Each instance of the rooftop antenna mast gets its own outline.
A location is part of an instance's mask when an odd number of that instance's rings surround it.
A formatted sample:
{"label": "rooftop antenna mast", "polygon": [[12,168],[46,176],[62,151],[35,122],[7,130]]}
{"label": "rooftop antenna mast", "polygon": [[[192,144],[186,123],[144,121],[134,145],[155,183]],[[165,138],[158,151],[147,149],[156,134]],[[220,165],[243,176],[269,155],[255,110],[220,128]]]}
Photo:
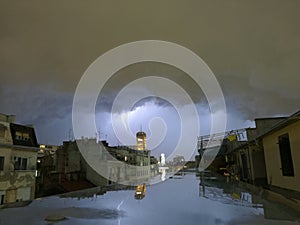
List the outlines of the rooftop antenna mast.
{"label": "rooftop antenna mast", "polygon": [[73,141],[72,129],[70,128],[68,132],[68,139],[69,141]]}

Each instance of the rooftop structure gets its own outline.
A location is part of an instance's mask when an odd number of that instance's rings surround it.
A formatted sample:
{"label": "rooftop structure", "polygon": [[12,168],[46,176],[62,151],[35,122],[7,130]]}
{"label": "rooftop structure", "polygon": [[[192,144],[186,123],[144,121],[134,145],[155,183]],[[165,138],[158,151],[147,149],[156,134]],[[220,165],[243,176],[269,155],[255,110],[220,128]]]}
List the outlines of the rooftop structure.
{"label": "rooftop structure", "polygon": [[138,131],[140,132],[137,132],[136,136],[136,140],[137,150],[146,150],[146,133],[142,131]]}

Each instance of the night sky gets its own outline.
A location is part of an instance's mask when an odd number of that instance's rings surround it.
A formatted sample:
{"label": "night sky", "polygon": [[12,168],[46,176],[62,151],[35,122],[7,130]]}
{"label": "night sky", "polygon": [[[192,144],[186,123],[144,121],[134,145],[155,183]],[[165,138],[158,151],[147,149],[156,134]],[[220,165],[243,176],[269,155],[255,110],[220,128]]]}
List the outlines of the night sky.
{"label": "night sky", "polygon": [[[106,51],[118,46],[132,41],[153,39],[173,42],[189,48],[201,57],[216,75],[225,96],[228,114],[228,129],[252,126],[254,118],[284,115],[289,115],[299,110],[300,102],[299,88],[300,82],[300,25],[300,0],[226,1],[183,1],[179,0],[161,1],[74,1],[50,1],[0,1],[0,112],[17,115],[16,122],[24,124],[34,124],[39,142],[49,144],[60,144],[69,137],[69,131],[72,127],[71,121],[72,103],[75,90],[80,78],[91,63]],[[182,72],[168,66],[155,63],[146,63],[126,68],[120,72],[118,77],[107,84],[97,108],[99,127],[102,137],[106,136],[112,144],[117,143],[109,126],[109,114],[112,101],[122,86],[129,82],[131,75],[147,73],[166,74],[186,88],[200,108],[205,102],[201,94],[185,76]],[[139,102],[140,106],[153,110],[157,116],[161,111],[162,117],[172,110],[166,101],[150,98]],[[133,124],[133,129],[139,129],[139,123]]]}

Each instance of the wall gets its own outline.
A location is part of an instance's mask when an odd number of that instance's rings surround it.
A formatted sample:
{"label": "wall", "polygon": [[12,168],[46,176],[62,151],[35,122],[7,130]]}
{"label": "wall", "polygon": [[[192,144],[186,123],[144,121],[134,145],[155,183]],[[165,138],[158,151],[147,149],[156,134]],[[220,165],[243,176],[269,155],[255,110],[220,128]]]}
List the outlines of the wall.
{"label": "wall", "polygon": [[13,172],[9,171],[1,171],[0,174],[1,177],[0,182],[0,186],[2,191],[6,191],[6,203],[12,203],[17,201],[15,200],[21,200],[25,201],[34,199],[35,183],[35,171],[17,171]]}
{"label": "wall", "polygon": [[[11,162],[11,149],[8,147],[0,146],[0,156],[3,156],[4,158],[4,166],[3,170],[5,171],[9,171],[13,170],[13,166]],[[0,178],[1,180],[1,176]]]}
{"label": "wall", "polygon": [[4,137],[0,137],[0,144],[11,144],[13,143],[11,135],[10,127],[9,123],[0,121],[0,127],[1,125],[2,129],[5,129],[5,135]]}
{"label": "wall", "polygon": [[85,165],[86,167],[86,179],[93,184],[97,186],[104,186],[108,184],[108,180],[100,175],[93,169],[87,164]]}
{"label": "wall", "polygon": [[[268,135],[263,138],[263,142],[265,158],[268,183],[269,184],[283,188],[294,190],[300,192],[300,150],[299,152],[300,144],[300,121],[298,121],[285,127],[273,133]],[[280,154],[278,142],[278,136],[285,134],[285,132],[289,134],[291,153],[293,162],[294,170],[294,177],[282,176]]]}
{"label": "wall", "polygon": [[274,127],[274,125],[278,124],[278,123],[283,121],[287,118],[285,117],[275,117],[273,118],[259,118],[255,119],[256,129],[256,135],[259,136],[270,130],[270,128]]}
{"label": "wall", "polygon": [[254,140],[257,136],[257,129],[255,128],[248,128],[246,129],[247,139],[249,141]]}
{"label": "wall", "polygon": [[256,145],[251,145],[249,146],[250,156],[251,168],[252,176],[252,180],[253,184],[258,185],[265,185],[266,183],[266,176],[265,161],[264,154],[263,150]]}
{"label": "wall", "polygon": [[32,149],[28,148],[13,147],[12,153],[12,157],[16,157],[27,158],[27,170],[36,170],[37,154],[37,150]]}
{"label": "wall", "polygon": [[65,173],[70,173],[79,172],[81,169],[81,164],[80,166],[81,159],[81,155],[78,148],[77,149],[77,145],[72,143],[72,144],[69,145],[67,151],[66,160]]}
{"label": "wall", "polygon": [[15,121],[15,115],[8,115],[0,113],[0,121],[3,122],[14,123]]}
{"label": "wall", "polygon": [[[26,148],[12,147],[8,147],[0,146],[0,155],[5,157],[4,166],[3,171],[0,171],[0,189],[1,193],[5,195],[5,203],[13,203],[17,201],[26,201],[34,199],[35,187],[35,174],[37,151]],[[25,158],[27,158],[27,170],[14,170],[13,162],[12,160],[14,156]]]}

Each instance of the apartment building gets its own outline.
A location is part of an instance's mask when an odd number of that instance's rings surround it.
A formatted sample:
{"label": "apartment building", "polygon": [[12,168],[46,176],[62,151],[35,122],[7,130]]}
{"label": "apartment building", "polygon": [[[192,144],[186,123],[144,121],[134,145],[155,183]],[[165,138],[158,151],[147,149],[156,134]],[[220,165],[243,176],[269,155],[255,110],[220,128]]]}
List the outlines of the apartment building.
{"label": "apartment building", "polygon": [[7,115],[0,113],[0,207],[7,205],[16,203],[21,204],[34,199],[37,153],[39,149],[34,129],[34,127],[15,124],[15,116],[11,115]]}

